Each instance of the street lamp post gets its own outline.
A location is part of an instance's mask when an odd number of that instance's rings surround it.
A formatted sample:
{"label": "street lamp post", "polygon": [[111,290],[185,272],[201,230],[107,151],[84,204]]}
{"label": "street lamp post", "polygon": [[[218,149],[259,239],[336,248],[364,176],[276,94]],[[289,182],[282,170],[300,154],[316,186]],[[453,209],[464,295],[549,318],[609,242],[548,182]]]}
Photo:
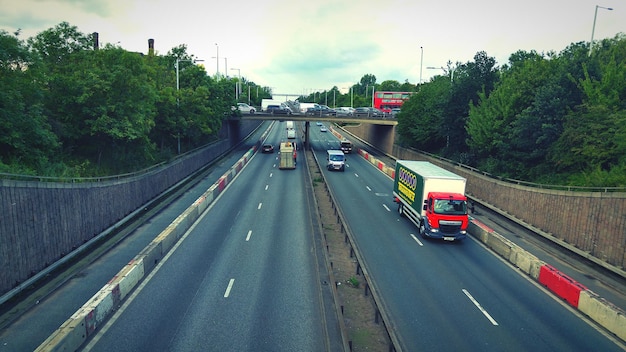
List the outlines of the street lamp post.
{"label": "street lamp post", "polygon": [[235,70],[238,71],[238,80],[236,86],[236,97],[237,101],[239,99],[239,95],[241,92],[241,78],[240,69],[238,68],[231,68],[231,70]]}
{"label": "street lamp post", "polygon": [[[180,87],[179,76],[179,63],[182,62],[192,62],[194,63],[199,62],[203,62],[204,60],[197,59],[193,60],[183,59],[176,58],[175,66],[176,72],[176,84],[177,112],[178,114],[179,108],[179,91]],[[178,154],[180,154],[180,131],[178,131],[177,134],[177,146]]]}
{"label": "street lamp post", "polygon": [[422,46],[420,47],[421,51],[420,68],[420,80],[419,78],[418,86],[421,85],[422,81],[422,77],[423,59],[423,48]]}
{"label": "street lamp post", "polygon": [[592,52],[594,43],[594,36],[596,21],[598,9],[599,8],[605,9],[610,11],[614,9],[613,8],[601,7],[603,6],[596,5],[595,8],[594,18],[593,22],[591,38],[590,44],[589,55],[590,57]]}
{"label": "street lamp post", "polygon": [[216,49],[216,57],[211,57],[216,59],[216,78],[219,77],[219,47],[217,43],[215,43]]}
{"label": "street lamp post", "polygon": [[[426,68],[429,69],[439,69],[443,70],[446,75],[448,74],[448,69],[447,69],[443,67],[434,67],[430,66]],[[456,69],[457,68],[451,68],[450,71],[451,82],[453,82],[454,77],[454,73]]]}

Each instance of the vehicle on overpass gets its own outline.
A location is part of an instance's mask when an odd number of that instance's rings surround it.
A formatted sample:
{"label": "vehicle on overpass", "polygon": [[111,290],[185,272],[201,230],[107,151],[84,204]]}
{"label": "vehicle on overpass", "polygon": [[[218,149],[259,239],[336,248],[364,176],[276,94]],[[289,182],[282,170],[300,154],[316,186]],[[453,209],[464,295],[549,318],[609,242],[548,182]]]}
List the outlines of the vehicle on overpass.
{"label": "vehicle on overpass", "polygon": [[333,109],[336,111],[336,115],[339,116],[352,116],[353,114],[353,110],[355,109],[348,107],[337,107]]}
{"label": "vehicle on overpass", "polygon": [[267,110],[268,106],[273,105],[283,105],[283,103],[279,101],[272,99],[262,99],[261,104],[261,111],[263,111],[267,112]]}
{"label": "vehicle on overpass", "polygon": [[286,115],[291,115],[292,113],[291,109],[281,104],[282,105],[268,105],[265,111],[270,114],[275,114],[275,115],[279,114]]}
{"label": "vehicle on overpass", "polygon": [[424,237],[436,238],[448,241],[458,241],[466,238],[468,225],[467,200],[465,193],[466,179],[440,167],[425,161],[397,160],[395,169],[393,195],[398,206],[398,211],[401,216],[405,216],[419,228],[420,234]]}
{"label": "vehicle on overpass", "polygon": [[386,116],[386,114],[382,111],[376,108],[372,107],[357,107],[353,112],[353,116],[356,117],[365,117],[382,118]]}
{"label": "vehicle on overpass", "polygon": [[241,113],[250,114],[254,114],[256,111],[257,110],[253,107],[245,103],[237,103],[237,108]]}
{"label": "vehicle on overpass", "polygon": [[306,113],[308,108],[313,108],[319,106],[319,104],[315,103],[299,103],[299,107],[300,113]]}
{"label": "vehicle on overpass", "polygon": [[307,108],[306,113],[306,115],[311,116],[336,116],[337,112],[333,109],[325,105],[317,105],[319,106]]}
{"label": "vehicle on overpass", "polygon": [[395,108],[400,108],[406,101],[410,99],[412,92],[405,92],[383,91],[378,91],[374,93],[373,103],[373,107],[378,109],[382,111],[387,114],[391,114],[392,110]]}

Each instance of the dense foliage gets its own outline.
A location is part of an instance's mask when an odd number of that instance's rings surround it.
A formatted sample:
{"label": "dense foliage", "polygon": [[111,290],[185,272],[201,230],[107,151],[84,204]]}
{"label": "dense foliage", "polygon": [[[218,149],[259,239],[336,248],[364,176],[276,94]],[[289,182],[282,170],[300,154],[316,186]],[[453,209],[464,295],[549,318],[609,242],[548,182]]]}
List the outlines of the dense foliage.
{"label": "dense foliage", "polygon": [[[595,44],[590,55],[588,43],[574,43],[559,53],[514,52],[503,67],[496,67],[495,59],[479,51],[472,62],[449,64],[444,74],[418,85],[387,80],[377,84],[375,75],[366,74],[352,87],[312,93],[298,100],[332,106],[371,106],[373,91],[415,91],[397,116],[399,143],[450,158],[500,176],[533,182],[587,186],[626,186],[626,38],[620,34]],[[0,172],[63,176],[103,175],[131,171],[151,165],[214,140],[235,99],[236,78],[210,77],[186,51],[186,45],[173,48],[166,56],[144,55],[126,51],[114,44],[94,49],[93,38],[64,22],[25,41],[19,40],[19,33],[0,32],[0,165]],[[271,98],[271,90],[243,79],[239,100],[259,106],[262,98]],[[179,90],[176,83],[176,61],[179,66]]]}
{"label": "dense foliage", "polygon": [[500,68],[494,67],[495,61],[482,52],[474,56],[475,61],[448,68],[455,78],[439,76],[419,87],[419,92],[406,103],[398,117],[401,142],[405,145],[435,153],[473,166],[496,175],[527,181],[582,186],[626,186],[626,38],[621,34],[612,39],[606,39],[589,56],[589,46],[584,43],[573,44],[558,54],[519,51],[511,55],[507,64]]}
{"label": "dense foliage", "polygon": [[[0,151],[0,172],[46,176],[82,176],[105,175],[134,171],[168,159],[175,155],[208,143],[216,138],[226,115],[232,114],[231,108],[235,103],[235,88],[237,78],[209,77],[203,68],[195,64],[193,55],[187,54],[185,45],[174,48],[165,56],[145,55],[127,51],[115,45],[95,46],[93,37],[79,32],[77,28],[64,22],[25,41],[19,39],[19,32],[12,34],[0,30]],[[269,91],[265,88],[253,100],[269,97]],[[178,59],[179,89],[177,89],[176,65]],[[248,101],[246,94],[242,92],[240,101]],[[252,82],[244,82],[246,91]],[[259,92],[256,87],[250,91]]]}

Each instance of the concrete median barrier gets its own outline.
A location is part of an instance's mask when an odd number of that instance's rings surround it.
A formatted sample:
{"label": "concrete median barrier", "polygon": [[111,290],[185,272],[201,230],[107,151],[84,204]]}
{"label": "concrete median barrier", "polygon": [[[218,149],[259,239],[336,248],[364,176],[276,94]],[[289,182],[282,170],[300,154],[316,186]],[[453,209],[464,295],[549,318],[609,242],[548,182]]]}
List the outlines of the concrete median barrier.
{"label": "concrete median barrier", "polygon": [[586,315],[609,331],[610,331],[623,340],[626,341],[626,314],[620,309],[591,291],[587,290],[580,293],[580,298],[578,304],[578,310]]}

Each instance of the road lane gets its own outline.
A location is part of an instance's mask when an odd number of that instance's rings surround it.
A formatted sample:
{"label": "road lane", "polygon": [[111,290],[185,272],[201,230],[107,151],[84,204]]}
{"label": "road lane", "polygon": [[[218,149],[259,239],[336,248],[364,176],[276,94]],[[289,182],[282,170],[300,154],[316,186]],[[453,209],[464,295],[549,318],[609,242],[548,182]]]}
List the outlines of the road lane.
{"label": "road lane", "polygon": [[[87,263],[80,273],[70,278],[52,292],[36,291],[32,293],[33,299],[27,298],[26,311],[18,313],[9,324],[0,331],[0,348],[5,348],[11,351],[32,351],[38,346],[99,290],[180,214],[188,207],[228,170],[259,139],[264,129],[260,128],[251,137],[248,141],[244,141],[233,153],[216,162],[203,178],[160,211],[150,217],[129,235],[116,245],[115,249],[106,253],[91,263]],[[268,121],[264,126],[270,126]]]}
{"label": "road lane", "polygon": [[[335,325],[326,321],[320,300],[320,282],[312,240],[312,233],[304,193],[304,171],[301,166],[295,170],[278,170],[274,154],[260,154],[255,156],[237,178],[207,212],[158,272],[145,286],[136,299],[124,307],[119,319],[94,343],[93,350],[145,351],[158,350],[187,351],[194,350],[282,350],[323,351],[329,349],[325,330]],[[279,128],[272,133],[272,139],[278,141],[282,132]]]}
{"label": "road lane", "polygon": [[[348,221],[371,278],[383,299],[383,305],[391,317],[390,325],[399,336],[405,350],[517,350],[560,351],[583,350],[621,350],[618,346],[585,322],[573,311],[471,239],[460,243],[447,243],[418,238],[423,245],[419,245],[411,234],[417,234],[417,228],[393,211],[398,208],[392,200],[392,181],[358,155],[348,156],[349,166],[347,173],[325,172],[330,187],[339,200],[341,209]],[[327,136],[313,130],[313,146],[319,159],[324,159],[324,149],[332,143]],[[489,319],[468,296],[467,292],[493,320]]]}

